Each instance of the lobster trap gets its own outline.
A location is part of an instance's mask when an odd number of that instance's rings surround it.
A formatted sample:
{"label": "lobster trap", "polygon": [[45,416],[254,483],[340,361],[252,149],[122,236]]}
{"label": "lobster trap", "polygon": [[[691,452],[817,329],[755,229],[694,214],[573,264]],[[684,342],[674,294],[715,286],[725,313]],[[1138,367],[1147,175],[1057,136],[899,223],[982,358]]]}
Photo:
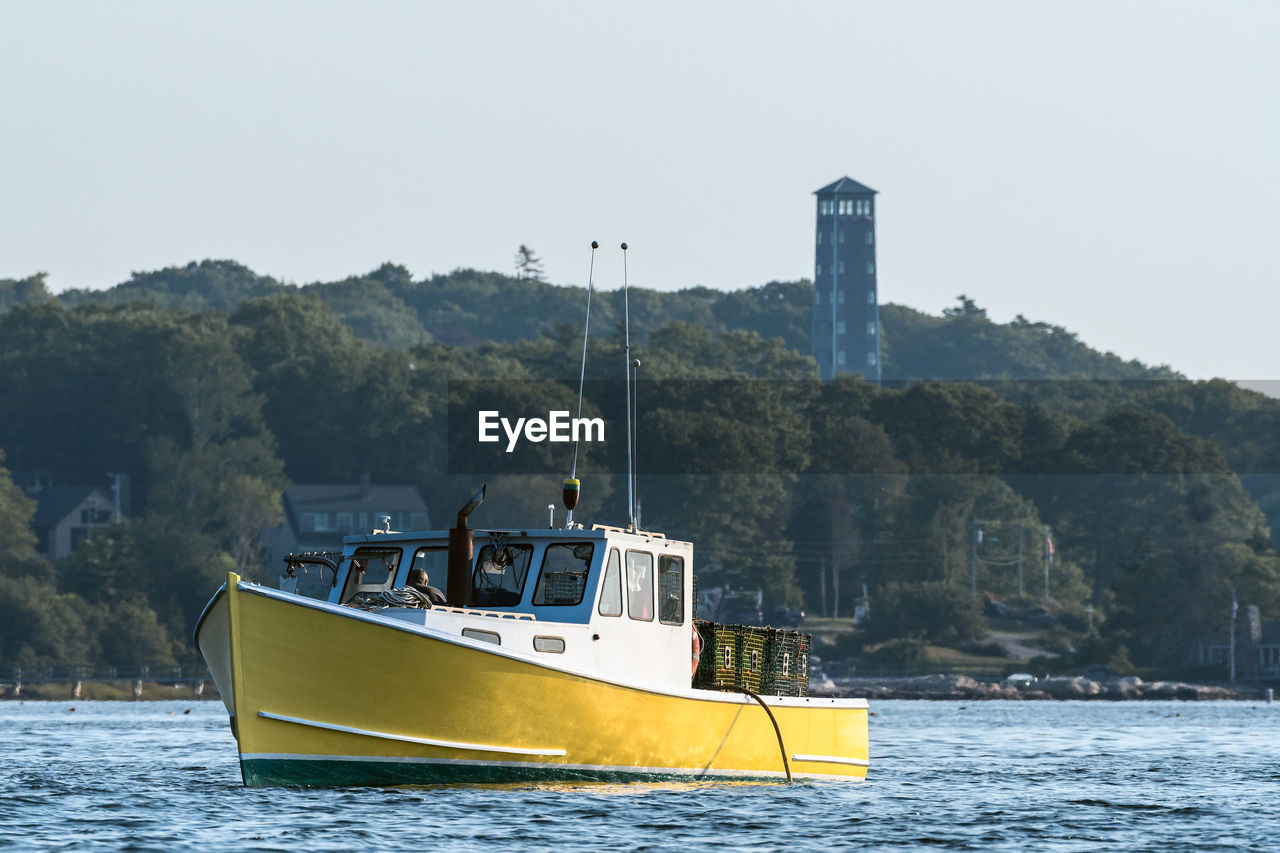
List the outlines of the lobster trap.
{"label": "lobster trap", "polygon": [[693,681],[694,688],[727,690],[744,689],[765,695],[802,696],[807,695],[809,636],[801,632],[773,628],[694,621],[702,640],[702,651]]}

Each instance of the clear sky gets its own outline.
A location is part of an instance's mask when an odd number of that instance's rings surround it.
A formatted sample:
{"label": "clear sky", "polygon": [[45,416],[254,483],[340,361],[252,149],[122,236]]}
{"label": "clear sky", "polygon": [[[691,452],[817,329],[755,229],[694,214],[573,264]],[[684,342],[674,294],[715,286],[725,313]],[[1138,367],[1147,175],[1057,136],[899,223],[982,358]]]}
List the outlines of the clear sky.
{"label": "clear sky", "polygon": [[1001,321],[1018,314],[1068,327],[1093,346],[1202,377],[1275,378],[1280,278],[1280,2],[1224,2],[645,2],[28,2],[0,0],[0,278],[47,271],[53,288],[110,286],[139,271],[206,258],[230,258],[283,280],[301,283],[357,275],[392,259],[420,276],[466,266],[507,271],[521,242],[543,256],[550,281],[585,284],[590,240],[608,247],[596,265],[601,286],[621,285],[617,242],[629,240],[631,282],[664,290],[699,284],[728,289],[812,276],[814,190],[845,174],[880,191],[877,221],[881,299],[937,313],[964,292]]}

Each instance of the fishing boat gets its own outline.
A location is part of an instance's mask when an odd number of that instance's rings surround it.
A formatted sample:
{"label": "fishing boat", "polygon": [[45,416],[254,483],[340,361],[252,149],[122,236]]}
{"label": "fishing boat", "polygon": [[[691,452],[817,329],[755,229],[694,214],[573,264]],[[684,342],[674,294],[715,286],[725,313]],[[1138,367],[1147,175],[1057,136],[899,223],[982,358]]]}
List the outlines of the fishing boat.
{"label": "fishing boat", "polygon": [[[722,625],[695,619],[694,545],[638,526],[628,410],[628,499],[632,517],[626,527],[575,523],[577,454],[562,493],[567,523],[544,528],[472,529],[469,518],[485,498],[484,487],[462,508],[450,530],[396,532],[383,528],[344,538],[341,553],[290,555],[278,588],[252,583],[230,572],[200,618],[194,635],[230,716],[245,785],[392,785],[452,782],[864,779],[868,765],[868,709],[865,699],[807,696],[808,637],[798,632]],[[297,581],[325,579],[317,597]]]}

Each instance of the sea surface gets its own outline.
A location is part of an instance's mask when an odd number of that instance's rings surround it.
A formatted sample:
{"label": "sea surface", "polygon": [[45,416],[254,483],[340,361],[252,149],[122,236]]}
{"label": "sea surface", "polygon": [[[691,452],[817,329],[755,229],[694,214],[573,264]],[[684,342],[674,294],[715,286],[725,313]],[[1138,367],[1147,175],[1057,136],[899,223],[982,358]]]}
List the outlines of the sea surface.
{"label": "sea surface", "polygon": [[217,702],[8,702],[0,702],[0,849],[83,850],[818,850],[853,848],[1071,850],[1280,849],[1280,703],[931,702],[887,701],[873,703],[871,772],[865,784],[693,784],[450,786],[397,789],[247,789],[242,786],[224,710]]}

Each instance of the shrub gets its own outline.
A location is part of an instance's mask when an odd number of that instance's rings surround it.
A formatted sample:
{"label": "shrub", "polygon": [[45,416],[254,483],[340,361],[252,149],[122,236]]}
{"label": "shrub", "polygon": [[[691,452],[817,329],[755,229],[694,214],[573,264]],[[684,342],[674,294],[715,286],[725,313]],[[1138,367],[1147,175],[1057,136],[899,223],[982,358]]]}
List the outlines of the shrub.
{"label": "shrub", "polygon": [[866,625],[868,639],[874,642],[903,637],[915,637],[941,644],[956,644],[978,639],[986,632],[979,599],[968,590],[951,587],[941,582],[921,582],[907,584],[891,583],[884,586],[872,600],[871,613]]}

